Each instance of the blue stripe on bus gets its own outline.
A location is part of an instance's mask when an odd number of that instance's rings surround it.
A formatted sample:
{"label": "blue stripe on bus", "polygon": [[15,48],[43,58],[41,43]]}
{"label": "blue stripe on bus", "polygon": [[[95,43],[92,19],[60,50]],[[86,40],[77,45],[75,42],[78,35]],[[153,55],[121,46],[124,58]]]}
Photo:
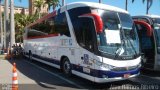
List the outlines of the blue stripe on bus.
{"label": "blue stripe on bus", "polygon": [[83,67],[82,66],[72,65],[74,70],[77,71],[82,72],[80,73],[85,73],[85,74],[100,78],[105,78],[103,77],[105,74],[106,77],[111,78],[120,77],[124,77],[124,74],[130,74],[131,75],[138,74],[140,70],[140,68],[134,69],[136,70],[124,71],[108,71],[100,70],[90,69],[90,73],[87,73],[83,71]]}
{"label": "blue stripe on bus", "polygon": [[[81,73],[83,73],[91,76],[101,78],[105,78],[102,76],[106,75],[104,76],[110,78],[120,77],[124,77],[124,74],[130,74],[131,75],[138,74],[140,70],[140,68],[134,69],[136,70],[124,71],[106,71],[102,70],[90,69],[90,73],[87,73],[83,71],[83,67],[81,66],[77,66],[79,65],[72,64],[72,69]],[[51,63],[58,65],[60,65],[60,61],[58,60],[53,59],[44,57],[37,55],[34,54],[33,57],[43,60],[44,60]]]}

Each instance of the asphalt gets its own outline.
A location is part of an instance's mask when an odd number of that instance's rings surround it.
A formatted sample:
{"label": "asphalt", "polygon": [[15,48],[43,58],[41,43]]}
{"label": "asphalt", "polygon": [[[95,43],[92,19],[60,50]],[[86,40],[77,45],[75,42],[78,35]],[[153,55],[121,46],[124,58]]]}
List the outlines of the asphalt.
{"label": "asphalt", "polygon": [[90,90],[94,89],[98,89],[107,90],[107,89],[114,90],[120,89],[121,90],[125,90],[133,87],[137,89],[135,90],[144,90],[142,89],[148,90],[154,90],[147,87],[151,86],[156,88],[155,90],[159,90],[160,90],[160,73],[155,72],[151,71],[145,71],[145,73],[141,73],[141,75],[137,77],[122,81],[115,82],[109,83],[100,84],[96,84],[92,82],[87,80],[73,75],[72,77],[68,77],[64,75],[61,71],[57,69],[41,63],[33,61],[29,61],[28,59],[13,59],[11,60],[0,60],[0,90],[10,90],[12,82],[12,70],[13,66],[12,65],[15,61],[17,68],[18,78],[19,86],[19,90],[55,90],[53,89],[60,90],[67,90],[86,89],[90,89]]}
{"label": "asphalt", "polygon": [[[12,65],[14,61],[16,64],[18,77],[19,89],[22,90],[47,90],[51,89],[62,90],[72,90],[79,89],[78,87],[71,84],[64,80],[49,73],[33,65],[22,59],[18,59],[20,60],[0,60],[0,82],[2,89],[6,88],[10,88],[12,83],[12,70],[13,66]],[[58,73],[61,74],[63,73]]]}

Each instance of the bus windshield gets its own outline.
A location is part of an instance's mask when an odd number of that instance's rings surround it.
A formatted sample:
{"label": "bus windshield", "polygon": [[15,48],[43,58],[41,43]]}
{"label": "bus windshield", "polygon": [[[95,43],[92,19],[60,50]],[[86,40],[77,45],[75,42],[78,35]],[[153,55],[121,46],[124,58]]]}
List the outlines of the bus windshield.
{"label": "bus windshield", "polygon": [[102,19],[103,23],[103,32],[98,34],[97,33],[98,47],[99,51],[103,53],[105,55],[112,55],[116,57],[114,58],[119,57],[130,56],[134,56],[139,54],[139,44],[137,35],[136,30],[136,29],[130,16],[130,15],[123,13],[112,11],[102,10],[98,10],[98,12],[100,15]]}
{"label": "bus windshield", "polygon": [[159,24],[160,24],[160,18],[153,18],[154,23]]}

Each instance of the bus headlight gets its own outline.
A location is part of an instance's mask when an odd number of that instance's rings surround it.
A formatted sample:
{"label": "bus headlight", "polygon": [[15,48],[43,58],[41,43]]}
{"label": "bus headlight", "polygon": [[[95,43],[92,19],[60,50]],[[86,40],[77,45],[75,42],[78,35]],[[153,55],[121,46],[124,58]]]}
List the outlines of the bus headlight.
{"label": "bus headlight", "polygon": [[102,66],[103,67],[108,69],[112,69],[116,67],[108,64],[103,63]]}

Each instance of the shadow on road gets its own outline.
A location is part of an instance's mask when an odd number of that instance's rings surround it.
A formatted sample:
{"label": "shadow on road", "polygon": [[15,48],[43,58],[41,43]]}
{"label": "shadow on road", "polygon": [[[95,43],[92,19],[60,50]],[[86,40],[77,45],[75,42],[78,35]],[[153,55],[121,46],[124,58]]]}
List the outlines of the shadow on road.
{"label": "shadow on road", "polygon": [[[133,85],[131,86],[137,85],[141,85],[139,84],[128,80],[118,81],[119,82],[106,83],[100,84],[94,83],[85,79],[79,77],[74,75],[71,77],[67,77],[59,70],[52,67],[48,66],[44,64],[38,63],[38,66],[43,67],[48,70],[69,80],[77,84],[78,85],[82,86],[85,88],[80,88],[75,86],[75,85],[70,84],[67,82],[59,78],[44,71],[30,64],[25,61],[25,59],[21,58],[23,59],[14,60],[16,59],[12,60],[8,60],[12,65],[14,61],[15,62],[17,66],[18,71],[19,71],[24,75],[29,78],[35,81],[37,84],[38,85],[46,89],[57,89],[57,87],[64,87],[76,89],[104,89],[106,90],[112,88],[114,89],[116,87],[121,87],[125,85]],[[35,63],[36,63],[37,66],[37,62],[32,62]],[[33,84],[30,85],[34,86]]]}
{"label": "shadow on road", "polygon": [[141,74],[146,75],[152,77],[160,77],[160,71],[156,71],[147,69],[141,69]]}
{"label": "shadow on road", "polygon": [[[27,84],[25,84],[25,81],[19,80],[19,84],[21,85],[21,81],[22,83],[23,81],[22,86],[28,86],[28,87],[32,86],[33,87],[37,85],[35,83],[35,85],[31,83],[31,85],[27,79],[28,79],[28,78],[33,80],[34,81],[40,86],[46,89],[58,89],[56,88],[57,86],[60,87],[58,86],[72,88],[80,89],[78,88],[77,87],[67,83],[67,82],[60,79],[44,71],[43,71],[40,69],[26,62],[25,61],[24,59],[20,59],[16,60],[14,59],[12,60],[8,60],[12,65],[15,61],[16,65],[16,67],[18,71],[22,74],[26,76],[27,77],[21,77],[23,78],[27,78],[25,79]],[[20,79],[19,77],[18,79]]]}

